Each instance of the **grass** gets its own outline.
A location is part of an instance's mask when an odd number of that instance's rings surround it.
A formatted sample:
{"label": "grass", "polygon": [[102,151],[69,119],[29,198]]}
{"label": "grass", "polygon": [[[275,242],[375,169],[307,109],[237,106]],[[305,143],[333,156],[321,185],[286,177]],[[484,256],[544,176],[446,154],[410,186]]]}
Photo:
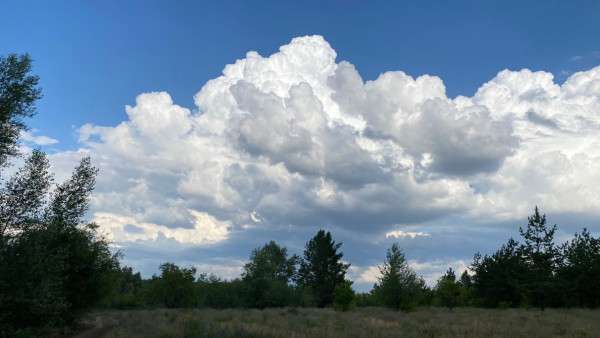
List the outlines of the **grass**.
{"label": "grass", "polygon": [[112,314],[119,321],[120,325],[109,330],[104,337],[292,337],[497,337],[600,337],[600,312],[581,309],[572,309],[568,310],[552,309],[546,311],[517,309],[501,310],[470,308],[457,308],[451,311],[443,308],[421,308],[416,311],[407,313],[381,308],[360,308],[347,312],[336,312],[331,309],[282,308],[282,309],[250,310],[229,309],[225,310],[203,309],[165,309],[125,311]]}

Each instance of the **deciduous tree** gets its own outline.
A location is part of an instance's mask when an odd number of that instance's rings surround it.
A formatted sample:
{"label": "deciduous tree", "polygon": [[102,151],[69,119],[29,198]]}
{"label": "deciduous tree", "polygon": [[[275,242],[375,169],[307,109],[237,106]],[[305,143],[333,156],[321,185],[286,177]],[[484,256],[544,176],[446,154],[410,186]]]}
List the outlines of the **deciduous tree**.
{"label": "deciduous tree", "polygon": [[0,250],[0,314],[1,332],[28,332],[33,335],[40,334],[44,328],[72,323],[109,293],[113,284],[114,272],[119,266],[119,254],[111,254],[106,240],[96,232],[97,226],[82,219],[84,212],[89,208],[89,198],[97,170],[92,166],[89,158],[82,159],[70,179],[58,186],[53,193],[48,190],[51,175],[47,173],[48,163],[43,152],[34,151],[26,161],[24,168],[15,174],[1,192],[0,217],[4,234]]}
{"label": "deciduous tree", "polygon": [[449,268],[446,273],[446,274],[439,278],[435,290],[436,296],[439,300],[441,305],[451,309],[460,304],[459,303],[461,292],[461,286],[456,280],[456,276],[452,268]]}
{"label": "deciduous tree", "polygon": [[281,247],[272,240],[261,248],[254,249],[250,256],[250,261],[244,267],[243,280],[247,288],[249,298],[250,306],[259,308],[290,305],[293,289],[289,284],[296,273],[297,256],[288,257],[287,250],[285,247]]}
{"label": "deciduous tree", "polygon": [[32,60],[28,54],[21,55],[11,54],[7,57],[0,56],[0,167],[5,166],[9,157],[17,155],[17,141],[19,137],[20,131],[28,129],[22,119],[26,117],[31,117],[36,114],[35,101],[41,98],[41,90],[38,86],[39,76],[27,75],[31,70],[32,66]]}

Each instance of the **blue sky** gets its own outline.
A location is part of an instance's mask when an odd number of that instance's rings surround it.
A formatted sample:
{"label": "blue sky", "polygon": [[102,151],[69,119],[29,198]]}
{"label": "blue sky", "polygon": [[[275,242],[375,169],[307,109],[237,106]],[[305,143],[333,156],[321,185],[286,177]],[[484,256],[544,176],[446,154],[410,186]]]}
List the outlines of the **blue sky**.
{"label": "blue sky", "polygon": [[416,269],[431,282],[449,266],[465,268],[476,251],[493,252],[523,225],[536,204],[569,235],[586,224],[594,231],[600,204],[600,189],[588,185],[598,178],[598,97],[600,53],[600,5],[593,1],[463,1],[459,2],[317,1],[106,1],[98,3],[78,1],[6,1],[0,14],[0,54],[30,53],[45,97],[38,104],[39,114],[28,122],[32,129],[23,147],[40,146],[51,154],[58,177],[66,177],[76,159],[88,153],[101,169],[90,218],[102,224],[126,254],[126,263],[148,275],[166,260],[234,277],[252,249],[273,238],[300,255],[304,244],[321,227],[331,230],[335,239],[341,240],[358,289],[366,290],[372,285],[375,264],[381,264],[387,247],[398,240]]}

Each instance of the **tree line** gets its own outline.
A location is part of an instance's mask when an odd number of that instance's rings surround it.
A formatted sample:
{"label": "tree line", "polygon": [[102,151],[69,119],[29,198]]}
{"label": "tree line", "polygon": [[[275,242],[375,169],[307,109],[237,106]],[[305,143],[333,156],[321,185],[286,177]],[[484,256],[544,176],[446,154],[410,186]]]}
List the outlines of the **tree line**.
{"label": "tree line", "polygon": [[143,280],[139,272],[134,274],[131,268],[126,267],[121,270],[121,283],[118,291],[113,294],[111,306],[118,308],[153,307],[170,307],[257,308],[290,306],[319,307],[331,306],[340,310],[348,310],[355,306],[384,306],[407,312],[419,306],[443,306],[451,309],[458,306],[469,306],[499,308],[520,307],[528,308],[565,307],[597,308],[600,304],[600,240],[591,236],[586,229],[569,241],[561,245],[553,243],[557,226],[548,227],[545,216],[535,207],[533,215],[529,217],[527,227],[520,228],[523,244],[511,238],[497,251],[490,255],[475,254],[473,264],[458,277],[452,267],[430,287],[409,265],[403,251],[396,242],[387,250],[384,262],[379,266],[380,276],[370,292],[356,294],[345,275],[349,265],[342,261],[341,243],[336,243],[329,232],[321,230],[306,244],[303,257],[288,255],[287,249],[272,241],[252,251],[240,277],[228,281],[214,275],[201,274],[196,280],[196,268],[183,269],[171,262],[160,265],[161,273],[153,275],[151,279]]}
{"label": "tree line", "polygon": [[93,307],[119,308],[166,307],[259,308],[292,306],[313,307],[332,307],[346,312],[356,306],[384,306],[407,312],[419,306],[473,306],[507,308],[512,307],[580,307],[597,308],[600,303],[600,241],[586,229],[561,245],[554,244],[555,225],[550,228],[536,206],[525,228],[520,228],[521,244],[512,238],[492,255],[475,254],[472,265],[458,277],[450,267],[432,288],[410,267],[403,251],[397,243],[388,248],[383,264],[379,266],[380,276],[370,292],[357,294],[345,275],[350,265],[342,260],[341,242],[336,243],[329,231],[321,230],[307,242],[302,256],[288,254],[287,249],[272,241],[252,251],[241,275],[231,280],[199,272],[194,268],[182,268],[171,262],[159,265],[160,272],[145,280],[130,267],[120,267],[121,252],[111,253],[106,239],[97,233],[97,225],[84,219],[98,171],[87,156],[80,161],[67,181],[55,183],[46,154],[35,148],[25,160],[22,167],[8,178],[3,171],[18,154],[18,134],[28,128],[22,119],[36,114],[34,103],[42,96],[37,77],[29,75],[32,61],[28,55],[0,57],[0,337],[44,336],[57,327],[70,326]]}

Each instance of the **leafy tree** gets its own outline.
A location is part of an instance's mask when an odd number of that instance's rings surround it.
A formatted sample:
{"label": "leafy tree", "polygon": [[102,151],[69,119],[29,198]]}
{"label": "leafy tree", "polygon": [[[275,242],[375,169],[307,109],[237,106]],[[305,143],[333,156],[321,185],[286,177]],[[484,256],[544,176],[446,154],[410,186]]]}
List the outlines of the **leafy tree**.
{"label": "leafy tree", "polygon": [[182,268],[171,262],[160,264],[161,276],[153,275],[145,294],[147,301],[150,305],[155,305],[164,306],[168,308],[174,308],[189,307],[193,306],[196,299],[194,286],[196,270],[194,267],[190,268]]}
{"label": "leafy tree", "polygon": [[293,289],[289,284],[296,273],[295,265],[297,264],[298,258],[295,254],[288,259],[287,249],[278,245],[272,240],[263,247],[253,250],[250,256],[250,261],[244,267],[243,280],[247,287],[249,294],[249,298],[250,306],[260,308],[289,305],[293,293]]}
{"label": "leafy tree", "polygon": [[200,275],[196,284],[197,288],[198,302],[198,307],[208,307],[221,309],[228,308],[237,308],[245,306],[245,296],[244,283],[241,279],[237,278],[230,281],[225,280],[213,274],[208,275],[204,273]]}
{"label": "leafy tree", "polygon": [[581,234],[575,234],[575,236],[571,241],[564,244],[561,249],[564,262],[559,268],[558,273],[558,279],[562,288],[565,302],[569,306],[575,306],[595,308],[600,307],[600,239],[592,237],[587,229],[584,228]]}
{"label": "leafy tree", "polygon": [[357,293],[355,296],[355,303],[357,307],[369,307],[376,306],[377,302],[373,293],[369,292],[370,293],[360,292],[362,293]]}
{"label": "leafy tree", "polygon": [[444,276],[439,278],[435,289],[436,295],[440,302],[440,305],[444,306],[451,310],[451,309],[459,304],[461,292],[461,287],[460,283],[456,281],[456,276],[452,268],[449,268]]}
{"label": "leafy tree", "polygon": [[6,241],[23,231],[33,226],[40,225],[43,221],[45,200],[48,196],[48,192],[53,182],[53,176],[49,171],[50,164],[44,153],[39,150],[34,149],[31,154],[26,160],[24,166],[11,177],[4,187],[0,189],[0,238]]}
{"label": "leafy tree", "polygon": [[118,292],[121,294],[133,294],[133,295],[137,294],[142,285],[142,281],[140,272],[133,273],[132,267],[126,267],[121,268],[120,272],[120,276],[118,288]]}
{"label": "leafy tree", "polygon": [[505,302],[516,306],[520,305],[522,299],[523,285],[523,276],[526,270],[526,267],[522,259],[519,247],[519,243],[512,238],[491,256],[486,255],[482,258],[480,253],[475,254],[473,263],[471,269],[475,275],[472,277],[475,294],[479,299],[480,304],[487,307],[497,307],[500,302]]}
{"label": "leafy tree", "polygon": [[134,273],[132,267],[124,267],[117,272],[118,278],[118,282],[116,283],[114,292],[110,305],[111,307],[119,309],[132,309],[141,306],[141,301],[138,296],[138,294],[142,286],[142,280],[140,272]]}
{"label": "leafy tree", "polygon": [[[71,324],[85,312],[97,304],[109,294],[119,265],[120,253],[111,254],[106,239],[97,233],[97,225],[82,220],[89,207],[89,196],[93,190],[97,169],[92,166],[89,158],[82,159],[69,180],[59,185],[52,191],[53,176],[49,171],[49,163],[44,153],[35,149],[26,160],[23,168],[15,173],[0,189],[0,332],[2,336],[37,336],[47,334],[53,326]],[[38,76],[26,76],[31,69],[31,60],[27,54],[19,56],[0,57],[0,167],[6,167],[9,157],[17,155],[17,142],[20,131],[28,129],[22,119],[36,114],[34,102],[41,97],[41,90],[37,88]]]}
{"label": "leafy tree", "polygon": [[332,304],[334,291],[335,287],[339,284],[346,282],[345,277],[346,272],[350,264],[344,264],[340,260],[343,256],[343,252],[338,252],[342,244],[334,242],[330,233],[323,230],[319,230],[316,236],[309,241],[305,246],[304,257],[300,262],[300,268],[298,274],[298,283],[310,288],[315,297],[317,306],[324,307]]}
{"label": "leafy tree", "polygon": [[422,286],[419,278],[412,268],[408,264],[404,254],[396,242],[387,250],[386,259],[383,266],[378,266],[382,277],[379,277],[379,284],[375,284],[373,291],[375,295],[385,306],[399,310],[407,311],[414,307],[419,297],[419,294]]}
{"label": "leafy tree", "polygon": [[9,157],[17,155],[17,142],[21,130],[28,130],[22,119],[25,117],[31,117],[36,114],[34,102],[41,98],[41,89],[37,87],[39,79],[38,76],[26,75],[31,71],[32,65],[32,60],[28,54],[21,55],[11,54],[7,57],[0,56],[0,167],[5,166]]}
{"label": "leafy tree", "polygon": [[352,282],[344,282],[346,283],[339,284],[335,287],[334,292],[334,309],[338,311],[346,311],[351,310],[354,306],[354,302],[356,295],[354,291],[351,287]]}
{"label": "leafy tree", "polygon": [[119,253],[111,255],[106,239],[97,234],[97,225],[81,220],[89,205],[89,195],[93,187],[97,170],[91,166],[90,158],[84,158],[75,169],[71,178],[59,186],[51,193],[49,189],[51,176],[48,172],[48,162],[43,152],[35,151],[26,161],[24,168],[16,173],[0,192],[0,216],[3,234],[0,247],[0,331],[8,335],[18,332],[27,332],[31,335],[42,335],[43,329],[58,325],[70,324],[109,294],[119,262]]}
{"label": "leafy tree", "polygon": [[558,253],[553,241],[554,234],[557,228],[555,225],[549,229],[546,224],[546,216],[540,214],[536,205],[533,215],[528,217],[528,224],[526,229],[520,228],[519,231],[525,242],[521,246],[521,251],[523,259],[528,269],[525,275],[525,294],[534,306],[538,306],[543,310],[549,303],[549,294],[551,294],[553,286],[553,279],[556,268]]}

